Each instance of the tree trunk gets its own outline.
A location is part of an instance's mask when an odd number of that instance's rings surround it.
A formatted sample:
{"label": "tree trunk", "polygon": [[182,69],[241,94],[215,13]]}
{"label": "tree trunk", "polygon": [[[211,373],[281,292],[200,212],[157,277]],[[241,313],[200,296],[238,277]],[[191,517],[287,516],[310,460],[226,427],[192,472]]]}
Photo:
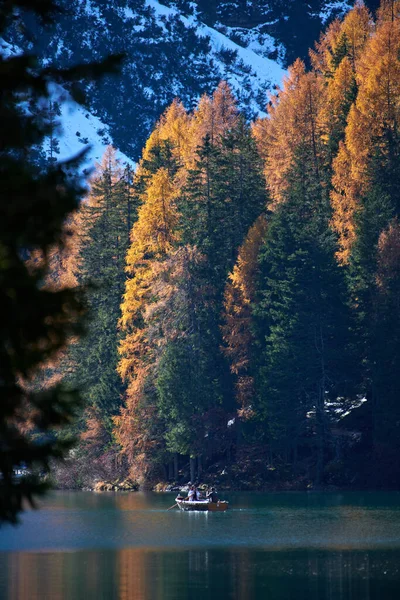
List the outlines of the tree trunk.
{"label": "tree trunk", "polygon": [[174,466],[174,480],[177,481],[178,479],[179,468],[178,453],[174,453],[174,458],[173,462]]}
{"label": "tree trunk", "polygon": [[194,457],[190,457],[190,480],[193,484],[195,480],[195,474],[196,458]]}
{"label": "tree trunk", "polygon": [[326,428],[327,426],[325,414],[325,398],[326,382],[325,359],[324,337],[321,326],[319,326],[318,333],[316,337],[316,348],[320,355],[320,364],[321,376],[317,392],[316,407],[315,406],[316,414],[317,461],[316,465],[315,484],[318,488],[321,485],[323,477],[324,457],[326,442]]}
{"label": "tree trunk", "polygon": [[174,465],[173,460],[170,460],[168,464],[168,480],[171,481],[173,480],[174,470]]}
{"label": "tree trunk", "polygon": [[198,463],[197,468],[198,466],[197,471],[198,475],[197,477],[199,482],[202,474],[202,458],[200,455],[197,460]]}

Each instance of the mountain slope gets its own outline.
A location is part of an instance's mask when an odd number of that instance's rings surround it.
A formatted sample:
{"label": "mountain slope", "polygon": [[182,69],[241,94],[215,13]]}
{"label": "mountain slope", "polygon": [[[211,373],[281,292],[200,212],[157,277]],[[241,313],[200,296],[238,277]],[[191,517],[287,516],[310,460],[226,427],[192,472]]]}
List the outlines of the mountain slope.
{"label": "mountain slope", "polygon": [[308,47],[312,46],[320,31],[332,18],[345,12],[352,3],[348,0],[285,0],[199,0],[195,2],[184,0],[164,0],[164,4],[154,0],[59,0],[66,13],[57,19],[56,27],[44,28],[27,21],[27,25],[34,34],[34,39],[27,44],[25,35],[18,31],[13,32],[12,41],[37,53],[46,65],[55,62],[60,66],[100,59],[111,53],[125,52],[126,59],[120,76],[110,76],[88,88],[88,110],[108,126],[113,143],[132,159],[136,160],[149,133],[160,115],[175,97],[179,97],[188,108],[192,108],[202,93],[211,93],[221,79],[227,80],[235,90],[240,106],[250,118],[263,111],[268,98],[268,91],[281,82],[285,67],[297,56],[306,57]]}

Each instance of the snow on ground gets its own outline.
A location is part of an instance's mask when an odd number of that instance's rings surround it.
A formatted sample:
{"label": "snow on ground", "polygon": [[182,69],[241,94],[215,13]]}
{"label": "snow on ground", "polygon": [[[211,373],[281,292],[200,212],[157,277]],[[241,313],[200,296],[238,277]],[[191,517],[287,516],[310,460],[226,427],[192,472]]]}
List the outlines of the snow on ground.
{"label": "snow on ground", "polygon": [[254,52],[252,49],[239,46],[223,34],[207,26],[203,25],[199,30],[203,35],[210,37],[213,47],[218,51],[222,48],[237,51],[239,57],[245,64],[250,66],[260,80],[266,82],[273,84],[280,84],[286,71],[275,62]]}
{"label": "snow on ground", "polygon": [[323,9],[319,14],[319,18],[320,18],[323,24],[324,24],[331,18],[332,14],[340,17],[342,16],[351,9],[353,3],[348,0],[338,0],[334,1],[328,1],[325,5]]}
{"label": "snow on ground", "polygon": [[5,59],[11,56],[16,56],[22,54],[22,53],[21,49],[16,46],[11,44],[6,41],[1,37],[0,38],[0,55]]}
{"label": "snow on ground", "polygon": [[[52,102],[60,102],[61,114],[57,119],[58,125],[55,135],[58,139],[60,152],[56,156],[58,161],[62,161],[72,158],[81,152],[85,148],[89,148],[82,166],[82,171],[88,172],[94,167],[95,163],[100,162],[107,146],[113,143],[110,135],[108,126],[82,106],[74,101],[66,91],[60,85],[50,84],[49,90]],[[11,45],[0,37],[0,55],[6,58],[21,54],[20,48]],[[117,150],[117,158],[123,163],[128,163],[134,168],[136,163],[121,152]],[[44,151],[48,150],[48,142],[44,141]]]}
{"label": "snow on ground", "polygon": [[268,34],[260,31],[265,27],[266,23],[261,24],[252,28],[234,27],[227,26],[221,23],[216,23],[215,29],[228,37],[231,41],[238,40],[238,45],[246,48],[258,54],[267,58],[269,54],[277,51],[280,59],[283,59],[285,52],[284,44],[277,44],[275,38]]}
{"label": "snow on ground", "polygon": [[[226,67],[223,62],[218,59],[218,54],[223,50],[234,51],[237,55],[238,63],[242,62],[243,66],[252,70],[248,74],[249,81],[255,97],[259,91],[266,88],[272,89],[276,85],[280,85],[286,72],[278,63],[256,52],[250,47],[243,47],[237,44],[222,33],[211,27],[205,25],[197,20],[195,16],[186,17],[180,14],[176,8],[168,7],[162,4],[157,0],[146,0],[146,4],[153,9],[161,24],[163,19],[173,16],[178,16],[182,22],[186,27],[195,27],[197,35],[209,38],[212,49],[212,52],[215,56],[215,62],[219,63],[221,72],[222,72],[235,91],[239,93],[243,91],[243,73],[226,73]],[[254,100],[252,107],[256,113],[260,113],[259,108]]]}
{"label": "snow on ground", "polygon": [[[82,169],[89,169],[93,167],[95,163],[100,161],[108,145],[112,144],[112,140],[110,135],[108,126],[103,123],[100,119],[89,112],[83,107],[72,100],[70,96],[59,86],[52,85],[51,92],[53,101],[61,101],[60,134],[58,137],[60,152],[57,156],[58,161],[65,160],[74,156],[81,152],[83,148],[89,147]],[[134,167],[135,163],[124,154],[117,150],[117,157],[124,163],[128,163]]]}

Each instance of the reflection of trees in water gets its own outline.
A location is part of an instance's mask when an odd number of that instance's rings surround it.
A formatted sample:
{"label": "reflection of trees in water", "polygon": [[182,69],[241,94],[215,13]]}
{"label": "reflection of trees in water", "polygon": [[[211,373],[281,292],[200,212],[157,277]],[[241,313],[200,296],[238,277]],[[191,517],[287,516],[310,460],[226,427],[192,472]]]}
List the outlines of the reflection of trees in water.
{"label": "reflection of trees in water", "polygon": [[123,549],[117,552],[118,586],[118,600],[143,600],[148,598],[148,588],[146,563],[147,561],[147,554],[146,550]]}
{"label": "reflection of trees in water", "polygon": [[5,600],[201,600],[207,597],[225,600],[254,600],[280,598],[291,598],[298,600],[388,600],[398,597],[400,551],[337,551],[333,552],[309,550],[281,551],[265,551],[253,549],[165,551],[134,549],[50,553],[20,553],[0,554],[0,597]]}
{"label": "reflection of trees in water", "polygon": [[103,552],[82,552],[17,553],[5,555],[7,565],[3,569],[3,561],[0,562],[1,577],[7,579],[7,585],[0,588],[0,597],[5,600],[91,600],[110,599],[119,598],[114,594],[115,576],[114,553],[109,551]]}
{"label": "reflection of trees in water", "polygon": [[321,591],[325,592],[323,598],[346,600],[354,598],[358,600],[370,600],[370,558],[368,552],[336,552],[323,555],[315,553],[311,553],[308,561],[307,578],[309,590],[309,600],[321,599]]}
{"label": "reflection of trees in water", "polygon": [[[2,574],[7,573],[8,583],[7,595],[4,597],[8,600],[30,600],[35,597],[34,594],[39,594],[43,577],[43,563],[38,565],[37,555],[26,553],[21,554],[13,554],[9,555],[6,569],[1,569]],[[52,578],[59,581],[62,577],[62,562],[61,555],[53,555],[52,564]],[[60,595],[60,591],[54,590],[53,600],[63,600],[63,596]],[[47,583],[51,586],[51,580]]]}

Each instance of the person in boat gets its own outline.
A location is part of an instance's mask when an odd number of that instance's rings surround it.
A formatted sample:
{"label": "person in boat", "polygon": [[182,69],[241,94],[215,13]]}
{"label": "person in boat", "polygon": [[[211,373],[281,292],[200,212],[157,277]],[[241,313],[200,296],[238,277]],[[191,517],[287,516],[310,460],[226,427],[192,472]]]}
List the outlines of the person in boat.
{"label": "person in boat", "polygon": [[215,489],[213,486],[208,492],[206,496],[206,497],[209,501],[213,503],[217,503],[219,499]]}
{"label": "person in boat", "polygon": [[196,489],[195,485],[192,485],[189,490],[187,498],[185,498],[185,500],[190,501],[196,501],[197,499]]}
{"label": "person in boat", "polygon": [[196,500],[203,500],[204,498],[202,492],[198,489],[197,484],[195,484],[196,498]]}

